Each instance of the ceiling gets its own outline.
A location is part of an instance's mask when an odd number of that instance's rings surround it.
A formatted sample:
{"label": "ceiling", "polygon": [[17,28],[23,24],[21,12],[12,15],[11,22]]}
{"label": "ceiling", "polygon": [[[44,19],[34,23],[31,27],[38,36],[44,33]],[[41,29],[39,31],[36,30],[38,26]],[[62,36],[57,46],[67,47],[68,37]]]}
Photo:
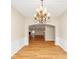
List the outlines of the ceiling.
{"label": "ceiling", "polygon": [[[20,12],[20,13],[26,17],[33,17],[34,14],[37,7],[38,8],[40,5],[40,0],[12,0],[11,3],[13,8],[14,8]],[[67,0],[44,0],[44,7],[46,7],[48,11],[48,13],[49,11],[52,17],[57,17],[61,15],[65,10],[66,12],[67,6]]]}

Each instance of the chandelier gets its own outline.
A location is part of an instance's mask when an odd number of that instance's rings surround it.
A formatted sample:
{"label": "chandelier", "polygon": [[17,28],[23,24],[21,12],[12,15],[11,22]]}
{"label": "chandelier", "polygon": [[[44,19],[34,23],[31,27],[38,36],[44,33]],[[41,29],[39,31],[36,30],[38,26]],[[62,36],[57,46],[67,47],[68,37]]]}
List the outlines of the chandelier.
{"label": "chandelier", "polygon": [[40,7],[36,9],[36,12],[34,16],[34,19],[40,23],[45,23],[47,19],[50,19],[50,13],[48,13],[46,8],[43,7],[43,0],[39,0],[41,1],[41,6]]}

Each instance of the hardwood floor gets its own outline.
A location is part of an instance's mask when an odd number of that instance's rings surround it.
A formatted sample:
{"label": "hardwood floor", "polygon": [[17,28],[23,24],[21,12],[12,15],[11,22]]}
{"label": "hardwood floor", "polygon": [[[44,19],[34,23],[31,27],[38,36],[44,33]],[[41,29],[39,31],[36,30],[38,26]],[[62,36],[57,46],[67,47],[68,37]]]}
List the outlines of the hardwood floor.
{"label": "hardwood floor", "polygon": [[54,45],[54,42],[50,41],[48,42],[44,41],[44,39],[40,37],[41,38],[37,37],[35,38],[31,38],[29,46],[25,46],[17,53],[11,58],[14,59],[67,59],[67,55],[66,52],[62,51],[64,50],[59,47]]}

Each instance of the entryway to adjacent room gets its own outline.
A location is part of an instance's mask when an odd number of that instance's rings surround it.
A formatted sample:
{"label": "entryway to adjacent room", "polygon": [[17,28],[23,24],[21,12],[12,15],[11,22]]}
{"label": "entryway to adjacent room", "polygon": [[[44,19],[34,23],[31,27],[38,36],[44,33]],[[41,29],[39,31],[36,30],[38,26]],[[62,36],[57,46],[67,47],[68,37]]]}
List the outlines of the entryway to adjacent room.
{"label": "entryway to adjacent room", "polygon": [[29,42],[34,41],[50,41],[55,42],[55,26],[46,24],[32,24],[34,25],[30,25],[29,28]]}

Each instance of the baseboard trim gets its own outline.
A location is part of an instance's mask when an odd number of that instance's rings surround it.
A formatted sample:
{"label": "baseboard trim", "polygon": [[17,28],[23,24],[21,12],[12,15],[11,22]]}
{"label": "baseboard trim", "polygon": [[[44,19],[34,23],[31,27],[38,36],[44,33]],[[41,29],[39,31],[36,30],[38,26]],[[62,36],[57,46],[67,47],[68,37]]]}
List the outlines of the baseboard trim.
{"label": "baseboard trim", "polygon": [[60,44],[57,45],[62,48],[66,53],[68,51]]}
{"label": "baseboard trim", "polygon": [[55,42],[55,45],[60,47],[61,48],[66,52],[67,52],[66,47],[66,43],[65,45],[66,41],[65,40],[58,37],[57,38]]}
{"label": "baseboard trim", "polygon": [[53,41],[55,40],[49,39],[45,39],[45,41]]}
{"label": "baseboard trim", "polygon": [[14,41],[12,41],[11,53],[11,57],[14,55],[25,46],[28,46],[29,44],[28,40],[25,38],[22,39]]}
{"label": "baseboard trim", "polygon": [[11,54],[11,58],[13,56],[25,46],[26,45],[22,45],[22,46],[18,48],[15,52]]}

